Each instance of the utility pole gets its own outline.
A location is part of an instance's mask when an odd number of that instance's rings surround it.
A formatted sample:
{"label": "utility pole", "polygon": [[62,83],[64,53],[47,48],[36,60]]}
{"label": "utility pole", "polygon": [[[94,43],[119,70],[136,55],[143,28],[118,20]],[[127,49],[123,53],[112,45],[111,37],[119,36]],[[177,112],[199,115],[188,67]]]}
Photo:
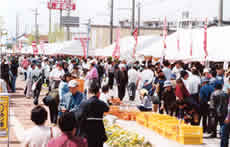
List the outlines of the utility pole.
{"label": "utility pole", "polygon": [[38,45],[39,41],[39,27],[38,29],[39,25],[38,27],[38,21],[37,21],[39,13],[38,14],[38,9],[37,7],[34,11],[35,19],[35,40]]}
{"label": "utility pole", "polygon": [[88,25],[87,38],[87,57],[88,59],[89,47],[90,41],[89,43],[90,39],[91,25],[91,19],[88,20]]}
{"label": "utility pole", "polygon": [[223,0],[219,0],[219,18],[218,23],[220,27],[223,23]]}
{"label": "utility pole", "polygon": [[141,19],[140,21],[141,17],[141,3],[139,1],[138,6],[138,37],[140,34],[140,23]]}
{"label": "utility pole", "polygon": [[[53,32],[52,31],[52,11],[53,10],[49,9],[49,33]],[[50,3],[51,5],[51,0],[49,1]]]}
{"label": "utility pole", "polygon": [[60,9],[60,32],[62,28],[62,9]]}
{"label": "utility pole", "polygon": [[[70,26],[67,26],[67,40],[70,40],[71,39],[70,32]],[[71,5],[71,1],[69,1],[69,2],[68,6],[69,4],[67,12],[67,16],[70,16],[71,8],[70,9]]]}
{"label": "utility pole", "polygon": [[113,19],[114,5],[114,0],[111,0],[111,6],[110,19],[110,44],[114,43],[113,42]]}
{"label": "utility pole", "polygon": [[19,33],[19,16],[17,12],[16,15],[16,38],[15,36],[16,42],[16,48],[18,48],[18,41],[17,37]]}
{"label": "utility pole", "polygon": [[135,27],[135,0],[132,0],[132,17],[131,21],[132,19],[131,30],[131,35],[134,31]]}

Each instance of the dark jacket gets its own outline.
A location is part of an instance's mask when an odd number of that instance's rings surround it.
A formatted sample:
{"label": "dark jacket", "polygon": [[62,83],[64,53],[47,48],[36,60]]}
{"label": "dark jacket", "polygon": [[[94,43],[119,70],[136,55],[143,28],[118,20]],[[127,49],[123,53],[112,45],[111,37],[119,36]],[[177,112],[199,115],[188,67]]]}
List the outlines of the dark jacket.
{"label": "dark jacket", "polygon": [[170,108],[170,109],[175,107],[176,103],[176,97],[173,89],[171,91],[167,91],[165,89],[162,94],[162,100],[164,103],[164,107]]}
{"label": "dark jacket", "polygon": [[117,79],[117,84],[119,84],[121,86],[126,86],[128,83],[128,75],[127,71],[123,71],[119,70],[118,72]]}
{"label": "dark jacket", "polygon": [[80,130],[80,136],[87,138],[89,146],[90,147],[90,144],[92,144],[100,142],[104,142],[108,139],[107,138],[105,131],[103,120],[102,120],[104,112],[108,112],[109,111],[109,107],[104,102],[100,100],[95,96],[83,102],[82,103],[80,106],[79,111],[75,113],[76,119],[81,122],[78,130]]}
{"label": "dark jacket", "polygon": [[13,61],[10,67],[11,73],[12,71],[13,76],[17,76],[18,72],[18,67],[19,67],[18,63],[14,61],[14,63]]}

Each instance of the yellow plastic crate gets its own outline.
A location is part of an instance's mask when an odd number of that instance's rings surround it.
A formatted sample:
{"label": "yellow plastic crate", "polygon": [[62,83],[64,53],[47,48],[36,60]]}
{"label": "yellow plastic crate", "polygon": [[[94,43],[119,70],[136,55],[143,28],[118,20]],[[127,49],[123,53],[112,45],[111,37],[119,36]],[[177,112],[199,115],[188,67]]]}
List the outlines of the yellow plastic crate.
{"label": "yellow plastic crate", "polygon": [[198,126],[185,125],[181,125],[179,128],[178,136],[177,138],[177,142],[183,144],[195,144],[193,145],[203,144],[203,131],[202,127]]}

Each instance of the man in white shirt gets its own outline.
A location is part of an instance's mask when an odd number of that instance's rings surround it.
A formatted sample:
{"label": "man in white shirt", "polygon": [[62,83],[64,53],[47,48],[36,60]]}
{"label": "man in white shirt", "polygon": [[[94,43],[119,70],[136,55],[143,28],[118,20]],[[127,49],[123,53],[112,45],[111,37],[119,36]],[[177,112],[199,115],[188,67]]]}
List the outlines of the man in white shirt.
{"label": "man in white shirt", "polygon": [[65,73],[61,64],[60,62],[58,65],[57,63],[57,65],[51,72],[49,76],[49,78],[51,82],[51,88],[58,88],[59,84],[61,80],[61,78]]}
{"label": "man in white shirt", "polygon": [[190,85],[189,75],[187,71],[184,70],[180,72],[180,75],[183,81],[185,86],[189,93],[190,94],[191,94],[192,88],[191,83]]}
{"label": "man in white shirt", "polygon": [[146,86],[152,83],[154,79],[154,74],[152,70],[151,71],[151,66],[153,65],[148,65],[148,68],[146,68],[142,71],[141,76],[142,87]]}
{"label": "man in white shirt", "polygon": [[167,60],[163,62],[164,68],[162,70],[166,78],[166,80],[171,80],[171,78],[172,72],[170,68],[170,64]]}
{"label": "man in white shirt", "polygon": [[134,101],[136,94],[136,90],[138,86],[139,81],[139,77],[138,73],[135,66],[134,68],[132,64],[132,66],[131,68],[128,72],[128,90],[130,101]]}
{"label": "man in white shirt", "polygon": [[172,74],[175,74],[178,79],[181,75],[180,74],[180,72],[184,70],[183,69],[181,66],[181,62],[177,61],[175,64],[175,66],[172,71]]}

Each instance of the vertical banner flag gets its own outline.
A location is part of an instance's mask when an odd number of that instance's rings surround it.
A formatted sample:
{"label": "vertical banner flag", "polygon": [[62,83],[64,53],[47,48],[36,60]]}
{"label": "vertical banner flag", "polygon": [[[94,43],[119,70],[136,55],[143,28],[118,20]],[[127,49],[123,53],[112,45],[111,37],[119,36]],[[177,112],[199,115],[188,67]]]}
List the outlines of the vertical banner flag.
{"label": "vertical banner flag", "polygon": [[0,96],[0,138],[4,138],[8,136],[9,138],[9,126],[10,128],[9,121],[9,96]]}
{"label": "vertical banner flag", "polygon": [[136,28],[133,33],[133,36],[135,40],[135,43],[133,51],[133,58],[135,58],[136,50],[136,49],[138,42],[138,28]]}
{"label": "vertical banner flag", "polygon": [[44,43],[44,41],[40,41],[40,51],[44,54],[45,54]]}
{"label": "vertical banner flag", "polygon": [[164,21],[163,32],[163,41],[164,49],[168,48],[167,47],[166,43],[167,31],[167,21],[166,17],[164,17]]}
{"label": "vertical banner flag", "polygon": [[84,57],[86,60],[87,55],[86,51],[87,49],[86,44],[87,38],[80,38],[80,40],[83,50]]}
{"label": "vertical banner flag", "polygon": [[116,43],[115,48],[112,54],[112,57],[115,58],[120,58],[120,28],[117,28],[116,31]]}
{"label": "vertical banner flag", "polygon": [[190,56],[194,55],[193,54],[193,40],[192,27],[192,23],[191,21],[189,26],[190,32]]}
{"label": "vertical banner flag", "polygon": [[207,28],[208,22],[208,18],[205,19],[204,32],[204,47],[205,57],[206,59],[208,55],[207,46]]}
{"label": "vertical banner flag", "polygon": [[18,52],[21,52],[22,48],[22,41],[19,41],[18,50]]}
{"label": "vertical banner flag", "polygon": [[38,50],[36,42],[37,41],[33,41],[32,44],[33,54],[38,54]]}
{"label": "vertical banner flag", "polygon": [[177,49],[179,53],[180,51],[180,23],[178,18],[177,25]]}

